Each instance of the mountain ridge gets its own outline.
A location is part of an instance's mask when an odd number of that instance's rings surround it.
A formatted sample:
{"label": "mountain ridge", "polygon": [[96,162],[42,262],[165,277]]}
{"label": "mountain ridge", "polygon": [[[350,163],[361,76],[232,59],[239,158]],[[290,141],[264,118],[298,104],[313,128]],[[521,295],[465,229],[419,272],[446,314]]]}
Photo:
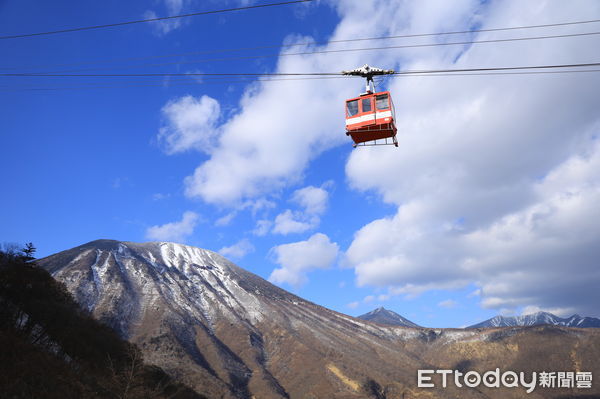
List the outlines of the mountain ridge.
{"label": "mountain ridge", "polygon": [[[185,245],[162,242],[137,243],[105,240],[93,241],[39,260],[39,264],[64,283],[82,305],[99,319],[104,321],[126,338],[137,343],[144,349],[152,347],[157,350],[145,352],[146,357],[174,373],[187,375],[186,382],[208,396],[249,397],[249,391],[260,393],[265,397],[290,397],[288,393],[266,367],[266,342],[260,325],[268,324],[267,332],[285,330],[285,338],[297,336],[293,343],[300,346],[309,359],[316,355],[304,348],[314,341],[316,334],[322,340],[334,342],[348,338],[339,336],[339,330],[356,329],[357,320],[300,298],[235,265],[215,252]],[[383,328],[365,324],[360,326],[369,335],[386,335],[390,337],[399,335]],[[198,349],[197,340],[204,341],[203,347]],[[185,373],[182,369],[192,369],[195,373]],[[243,358],[239,356],[240,351],[249,353]]]}
{"label": "mountain ridge", "polygon": [[[335,312],[294,295],[235,265],[215,252],[185,245],[161,242],[138,243],[109,240],[97,240],[38,260],[39,265],[52,273],[93,316],[116,329],[120,335],[139,346],[148,362],[155,364],[205,396],[231,399],[270,398],[386,398],[419,397],[422,393],[431,398],[482,398],[478,390],[461,390],[457,387],[429,390],[424,393],[416,387],[416,371],[420,369],[446,369],[460,364],[483,370],[503,364],[516,370],[540,369],[552,359],[565,359],[555,365],[568,371],[574,358],[583,369],[594,367],[600,355],[600,332],[559,327],[499,328],[476,330],[413,328],[377,324]],[[505,397],[506,391],[489,392],[487,397]],[[533,399],[544,398],[534,392],[527,396]],[[539,346],[535,356],[529,352]]]}
{"label": "mountain ridge", "polygon": [[523,326],[546,325],[554,325],[567,327],[588,328],[600,328],[600,319],[592,317],[581,317],[577,313],[565,319],[548,312],[540,311],[535,313],[521,316],[505,316],[499,315],[479,323],[472,325],[466,328],[478,328],[501,327]]}

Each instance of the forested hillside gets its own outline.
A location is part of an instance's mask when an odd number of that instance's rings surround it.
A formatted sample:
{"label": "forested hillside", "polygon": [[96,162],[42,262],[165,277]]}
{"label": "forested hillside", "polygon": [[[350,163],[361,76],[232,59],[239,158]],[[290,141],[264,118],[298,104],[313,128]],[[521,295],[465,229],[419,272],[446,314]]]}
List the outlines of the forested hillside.
{"label": "forested hillside", "polygon": [[129,398],[174,398],[181,399],[204,398],[187,387],[174,381],[158,367],[145,365],[140,350],[134,345],[120,339],[114,331],[94,319],[75,302],[62,283],[57,282],[44,270],[37,267],[32,256],[35,248],[29,244],[25,249],[3,248],[0,253],[0,396],[6,398]]}

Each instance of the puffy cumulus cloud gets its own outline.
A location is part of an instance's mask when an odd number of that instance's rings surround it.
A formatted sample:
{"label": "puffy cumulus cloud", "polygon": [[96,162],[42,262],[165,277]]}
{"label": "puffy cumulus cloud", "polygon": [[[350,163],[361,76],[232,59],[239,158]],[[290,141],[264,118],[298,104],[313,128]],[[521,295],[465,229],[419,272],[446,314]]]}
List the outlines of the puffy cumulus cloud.
{"label": "puffy cumulus cloud", "polygon": [[[210,203],[229,203],[234,204],[245,198],[254,198],[271,192],[292,183],[299,181],[301,173],[311,159],[344,138],[334,137],[330,132],[335,130],[335,118],[321,118],[318,104],[313,110],[314,101],[324,107],[328,106],[326,98],[334,93],[323,94],[313,82],[305,86],[315,86],[310,89],[293,81],[275,84],[263,83],[257,94],[248,94],[243,102],[243,110],[224,125],[218,147],[211,153],[211,157],[197,168],[193,175],[185,179],[186,194],[191,197],[199,197]],[[310,65],[286,68],[286,70],[312,70],[316,67]],[[309,107],[306,103],[306,98],[311,98]],[[290,98],[286,93],[297,93]],[[313,96],[314,92],[320,92],[318,97]],[[323,123],[329,127],[323,129]]]}
{"label": "puffy cumulus cloud", "polygon": [[[600,256],[600,227],[596,221],[600,219],[600,152],[600,145],[596,144],[594,155],[590,158],[574,157],[549,175],[545,180],[536,186],[539,201],[519,211],[504,216],[487,228],[474,231],[465,236],[463,241],[468,251],[462,267],[480,274],[482,304],[486,307],[497,308],[512,308],[524,306],[528,309],[539,308],[563,315],[577,311],[583,314],[598,314],[593,303],[600,301],[600,295],[595,287],[600,280],[600,272],[597,266],[597,260]],[[573,172],[580,177],[571,179],[556,187],[557,181],[569,176],[573,176]]]}
{"label": "puffy cumulus cloud", "polygon": [[182,152],[189,150],[196,150],[204,152],[209,152],[218,133],[216,125],[220,112],[220,107],[218,102],[214,99],[205,95],[198,98],[189,95],[168,102],[161,110],[164,120],[164,126],[159,129],[158,140],[167,154],[172,154]]}
{"label": "puffy cumulus cloud", "polygon": [[299,205],[303,210],[292,211],[288,209],[276,216],[273,227],[272,232],[278,234],[300,233],[317,227],[320,223],[320,217],[326,210],[329,194],[327,190],[322,187],[331,186],[332,182],[327,182],[321,187],[309,186],[294,191],[291,197],[291,201]]}
{"label": "puffy cumulus cloud", "polygon": [[[479,286],[482,306],[505,311],[533,307],[599,315],[593,305],[599,301],[600,272],[593,264],[600,254],[599,196],[600,176],[598,139],[600,120],[596,104],[600,103],[600,75],[596,73],[567,74],[397,78],[391,85],[397,112],[399,148],[366,148],[351,153],[346,165],[347,180],[355,190],[378,193],[384,202],[397,205],[397,213],[362,226],[346,253],[346,262],[355,269],[358,284],[388,287],[390,294],[416,295],[430,289],[454,289],[475,282]],[[527,25],[580,19],[600,13],[600,4],[593,1],[576,2],[576,7],[558,2],[463,2],[448,4],[428,1],[403,5],[403,17],[387,25],[397,34],[427,31],[460,30],[473,26],[484,28]],[[403,69],[482,67],[557,64],[589,61],[589,49],[600,47],[600,37],[591,37],[414,49],[401,52],[398,59]],[[518,36],[514,33],[484,32],[468,36],[478,40]],[[552,29],[553,34],[585,31],[579,26]],[[527,35],[549,34],[538,30]]]}
{"label": "puffy cumulus cloud", "polygon": [[[328,192],[324,187],[307,186],[294,192],[291,197],[292,201],[303,207],[306,213],[319,215],[324,213],[327,207],[329,196]],[[325,186],[331,185],[330,183],[326,183]]]}
{"label": "puffy cumulus cloud", "polygon": [[181,220],[177,222],[173,222],[162,225],[157,225],[149,227],[146,231],[146,236],[148,239],[162,241],[185,242],[185,239],[192,234],[199,220],[199,216],[197,213],[190,211],[186,211],[183,215]]}
{"label": "puffy cumulus cloud", "polygon": [[307,281],[307,273],[312,270],[329,268],[335,260],[339,251],[338,245],[330,240],[325,234],[320,233],[316,233],[307,240],[277,246],[272,249],[275,258],[275,262],[281,266],[273,271],[269,277],[269,281],[280,284],[286,283],[298,288]]}
{"label": "puffy cumulus cloud", "polygon": [[289,209],[277,215],[275,219],[272,232],[278,234],[286,235],[292,233],[301,233],[316,227],[319,222],[319,218],[315,216],[306,217],[302,212],[294,212]]}
{"label": "puffy cumulus cloud", "polygon": [[226,257],[230,257],[238,259],[242,258],[249,253],[253,252],[256,249],[248,239],[242,239],[236,243],[231,246],[221,248],[218,252],[222,255]]}

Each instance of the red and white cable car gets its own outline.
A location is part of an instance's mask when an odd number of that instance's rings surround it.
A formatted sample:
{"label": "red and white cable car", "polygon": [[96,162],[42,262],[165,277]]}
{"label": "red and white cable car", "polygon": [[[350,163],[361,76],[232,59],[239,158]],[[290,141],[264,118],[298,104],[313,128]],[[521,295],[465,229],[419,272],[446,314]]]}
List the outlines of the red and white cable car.
{"label": "red and white cable car", "polygon": [[361,145],[367,146],[376,145],[392,145],[399,146],[396,137],[397,129],[395,125],[395,113],[390,91],[374,92],[373,75],[393,74],[394,70],[386,70],[375,68],[366,65],[350,71],[343,71],[343,75],[361,76],[367,78],[366,92],[357,97],[346,100],[346,135],[350,136],[354,142],[354,147]]}

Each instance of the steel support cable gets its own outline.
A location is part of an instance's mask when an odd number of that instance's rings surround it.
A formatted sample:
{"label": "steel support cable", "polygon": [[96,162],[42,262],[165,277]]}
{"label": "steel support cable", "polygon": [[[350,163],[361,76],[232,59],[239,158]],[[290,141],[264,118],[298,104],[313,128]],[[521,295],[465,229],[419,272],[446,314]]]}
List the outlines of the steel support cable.
{"label": "steel support cable", "polygon": [[[235,84],[257,82],[305,81],[306,80],[318,80],[347,79],[343,76],[326,76],[322,77],[287,78],[274,78],[249,80],[243,79],[229,80],[232,78],[212,79],[199,82],[191,78],[178,80],[169,82],[167,86],[184,86],[210,84]],[[146,83],[124,82],[128,84],[121,82],[114,84],[98,83],[94,82],[89,84],[57,87],[20,87],[0,86],[0,91],[10,91],[14,90],[19,91],[36,90],[74,90],[87,89],[110,88],[148,87],[165,87],[164,82],[156,83]]]}
{"label": "steel support cable", "polygon": [[449,69],[431,70],[407,70],[394,72],[393,75],[420,75],[425,74],[448,73],[475,72],[509,71],[516,70],[540,70],[547,69],[570,68],[576,68],[595,67],[600,66],[600,61],[595,63],[568,64],[552,65],[522,66],[516,67],[498,67],[476,68]]}
{"label": "steel support cable", "polygon": [[[335,43],[347,43],[351,42],[393,39],[437,36],[502,31],[528,29],[553,27],[596,23],[600,22],[599,18],[594,20],[574,21],[558,23],[537,25],[507,27],[501,28],[477,29],[471,30],[442,32],[396,35],[375,37],[348,39],[332,40],[325,43],[309,42],[299,43],[284,45],[270,45],[262,46],[212,50],[160,55],[144,57],[130,57],[108,60],[103,60],[87,62],[27,67],[20,67],[0,68],[0,70],[17,69],[25,69],[66,66],[83,65],[129,61],[133,61],[183,56],[205,54],[242,51],[260,50],[274,48],[286,48],[311,45],[323,45]],[[437,44],[440,45],[448,45],[446,44]]]}
{"label": "steel support cable", "polygon": [[47,73],[55,73],[78,72],[100,70],[127,69],[132,69],[140,67],[152,67],[176,65],[191,64],[207,62],[235,61],[252,59],[269,58],[318,54],[334,54],[348,52],[373,51],[384,50],[428,47],[458,45],[479,44],[535,40],[563,38],[581,37],[585,36],[600,35],[600,31],[596,32],[589,32],[559,35],[555,35],[515,38],[497,39],[492,39],[469,41],[438,43],[417,44],[377,47],[329,50],[322,50],[292,53],[273,54],[236,57],[229,57],[195,60],[161,63],[132,65],[117,67],[89,68],[46,72],[39,72],[40,74]]}
{"label": "steel support cable", "polygon": [[[340,72],[319,72],[297,73],[199,73],[147,73],[125,74],[57,74],[19,73],[0,73],[0,76],[9,77],[158,77],[181,76],[246,76],[244,77],[278,76],[341,76]],[[600,66],[600,62],[592,62],[588,63],[568,64],[543,65],[527,66],[505,67],[464,68],[456,69],[420,70],[407,70],[394,72],[392,75],[407,75],[445,73],[464,72],[480,72],[499,71],[522,70],[548,69],[569,68],[579,68]]]}
{"label": "steel support cable", "polygon": [[[389,78],[426,77],[433,77],[496,76],[519,75],[537,75],[585,73],[600,72],[600,69],[586,69],[584,70],[532,71],[501,72],[439,73],[417,75],[390,75]],[[93,84],[91,83],[86,86],[41,87],[22,87],[0,86],[0,91],[44,91],[67,90],[80,90],[91,89],[114,88],[158,87],[165,87],[165,83],[161,82],[152,84],[116,84],[108,85],[104,83]],[[170,82],[168,86],[186,86],[208,84],[230,84],[249,83],[247,79],[228,80],[214,79],[200,82],[189,79],[180,81]],[[293,81],[314,80],[346,79],[346,76],[327,76],[325,77],[291,78],[259,79],[251,81],[268,82]]]}
{"label": "steel support cable", "polygon": [[21,38],[56,34],[107,28],[128,25],[143,23],[190,17],[195,16],[215,14],[254,9],[294,4],[299,3],[311,2],[315,0],[294,0],[292,1],[288,1],[276,3],[262,4],[224,9],[199,12],[163,17],[159,17],[137,20],[106,24],[80,27],[33,33],[0,36],[0,40]]}

